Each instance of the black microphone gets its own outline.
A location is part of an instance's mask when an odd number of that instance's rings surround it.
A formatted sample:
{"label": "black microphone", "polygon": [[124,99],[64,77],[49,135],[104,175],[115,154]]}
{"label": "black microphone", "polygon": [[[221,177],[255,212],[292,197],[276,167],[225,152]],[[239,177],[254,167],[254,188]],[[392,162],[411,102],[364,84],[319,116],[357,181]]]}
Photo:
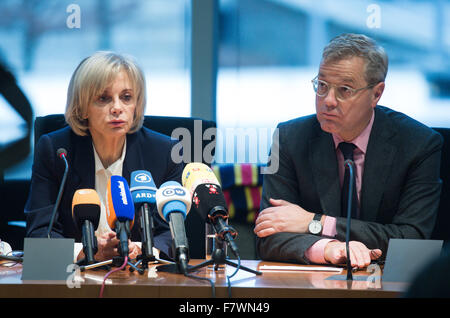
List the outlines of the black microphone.
{"label": "black microphone", "polygon": [[65,166],[65,170],[63,175],[63,179],[62,179],[57,197],[55,204],[53,208],[52,214],[50,222],[47,233],[47,237],[50,238],[50,234],[53,227],[53,225],[60,202],[62,195],[68,172],[68,163],[66,158],[67,154],[67,151],[63,148],[59,148],[57,151],[57,156],[63,160],[64,160]]}
{"label": "black microphone", "polygon": [[197,186],[193,194],[193,204],[198,212],[205,220],[212,225],[217,235],[221,240],[226,242],[236,256],[239,256],[239,250],[234,239],[237,237],[237,232],[232,226],[228,225],[226,221],[228,217],[228,211],[226,207],[226,201],[220,186],[210,183],[205,183]]}
{"label": "black microphone", "polygon": [[236,256],[239,257],[239,250],[234,240],[237,236],[237,232],[234,228],[227,224],[228,212],[225,198],[219,183],[213,171],[206,164],[194,162],[187,164],[183,171],[182,180],[184,185],[192,194],[192,203],[197,211],[206,222],[212,225],[217,235],[221,240],[226,242]]}
{"label": "black microphone", "polygon": [[142,257],[146,259],[146,261],[150,260],[154,260],[153,249],[154,244],[153,241],[153,224],[152,211],[156,204],[156,194],[157,188],[150,172],[143,170],[133,171],[131,175],[130,189],[134,204],[135,204],[135,208],[139,210],[139,219],[142,243]]}
{"label": "black microphone", "polygon": [[83,250],[85,255],[85,264],[91,264],[95,263],[94,255],[98,252],[98,246],[97,239],[95,235],[95,231],[98,227],[100,216],[100,200],[97,192],[93,189],[79,189],[74,194],[72,202],[72,216],[78,230],[81,231],[82,235]]}
{"label": "black microphone", "polygon": [[354,163],[351,159],[347,159],[344,164],[345,164],[345,169],[349,169],[349,175],[350,177],[348,198],[347,211],[347,215],[346,238],[346,248],[347,260],[346,264],[347,268],[347,280],[353,280],[351,264],[350,257],[349,242],[350,238],[351,216],[353,197]]}

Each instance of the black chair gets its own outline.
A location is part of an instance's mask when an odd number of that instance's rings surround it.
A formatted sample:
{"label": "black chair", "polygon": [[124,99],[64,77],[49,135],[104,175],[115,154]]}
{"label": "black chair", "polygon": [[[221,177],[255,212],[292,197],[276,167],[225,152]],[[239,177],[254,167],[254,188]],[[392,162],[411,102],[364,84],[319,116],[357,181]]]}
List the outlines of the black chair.
{"label": "black chair", "polygon": [[442,189],[438,214],[434,230],[432,235],[432,239],[444,240],[444,248],[448,248],[450,244],[450,128],[432,128],[436,131],[441,134],[444,139],[444,142],[442,150],[441,165],[440,172],[442,183]]}
{"label": "black chair", "polygon": [[[160,133],[171,136],[174,129],[179,128],[185,128],[189,131],[190,135],[191,154],[194,154],[195,143],[201,140],[202,144],[202,150],[209,144],[216,140],[203,140],[204,132],[209,128],[216,128],[216,122],[197,118],[179,117],[149,116],[145,116],[144,121],[144,126]],[[204,222],[198,214],[194,213],[189,213],[186,219],[186,230],[189,241],[190,253],[191,258],[205,258],[205,227]],[[19,193],[24,195],[9,201],[10,196],[4,196],[7,200],[7,210],[8,219],[19,220],[25,220],[24,212],[24,207],[28,193],[30,181],[26,180],[15,186],[14,193]],[[63,114],[55,114],[36,118],[34,128],[35,142],[36,144],[41,135],[60,129],[67,125]],[[12,189],[12,182],[6,179],[2,187],[11,193],[8,189]],[[23,249],[23,235],[20,242],[15,243],[14,249]],[[11,241],[12,237],[8,234],[2,238],[6,241]],[[202,162],[209,165],[212,163],[207,161],[202,157]],[[196,136],[195,132],[199,133],[201,124],[201,136]]]}

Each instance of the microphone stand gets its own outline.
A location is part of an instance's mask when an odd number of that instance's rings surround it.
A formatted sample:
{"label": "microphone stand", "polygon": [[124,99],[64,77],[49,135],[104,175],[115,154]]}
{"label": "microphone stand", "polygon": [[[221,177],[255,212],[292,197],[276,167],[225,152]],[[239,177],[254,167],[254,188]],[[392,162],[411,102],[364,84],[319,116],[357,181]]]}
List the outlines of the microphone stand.
{"label": "microphone stand", "polygon": [[[227,259],[225,254],[224,249],[215,247],[214,251],[212,252],[211,259],[194,266],[190,267],[187,272],[191,272],[210,265],[214,265],[214,270],[218,269],[220,265],[224,265],[226,264],[236,268],[242,269],[251,273],[258,275],[262,275],[262,272],[240,265],[238,265],[231,261]],[[236,257],[240,257],[239,256],[235,254]]]}
{"label": "microphone stand", "polygon": [[349,191],[347,209],[347,214],[346,237],[346,254],[347,262],[346,260],[347,274],[347,280],[349,281],[353,280],[352,270],[351,265],[350,258],[349,241],[350,237],[351,217],[352,204],[353,190],[353,173],[354,175],[353,166],[353,162],[350,160],[346,160],[345,165],[348,166],[350,174]]}
{"label": "microphone stand", "polygon": [[[120,256],[116,256],[109,260],[86,265],[80,266],[80,272],[89,269],[94,269],[99,267],[103,267],[107,269],[110,269],[109,265],[112,264],[112,266],[119,267],[123,265],[125,258],[126,254],[128,254],[128,246],[124,248],[120,243],[124,241],[128,241],[129,233],[130,232],[129,227],[129,222],[128,220],[123,223],[121,222],[116,222],[116,232],[120,241],[118,247],[119,252]],[[128,259],[126,264],[130,266],[130,272],[137,270],[140,274],[144,273],[145,269],[139,268]],[[83,263],[81,259],[81,261],[77,262],[78,265]],[[83,262],[86,263],[87,259]]]}
{"label": "microphone stand", "polygon": [[66,157],[64,153],[62,153],[59,155],[61,159],[63,159],[65,164],[65,168],[63,176],[59,190],[56,202],[53,208],[53,209],[49,226],[47,232],[47,237],[51,239],[51,232],[56,215],[61,199],[63,191],[66,181],[68,173],[68,163]]}
{"label": "microphone stand", "polygon": [[98,249],[98,244],[97,239],[95,235],[93,225],[89,220],[85,220],[83,225],[82,228],[82,235],[83,249],[85,256],[85,263],[87,264],[91,264],[95,263],[94,255],[97,253]]}
{"label": "microphone stand", "polygon": [[[95,263],[93,264],[84,265],[80,266],[80,271],[82,272],[86,270],[97,269],[104,269],[109,270],[110,268],[109,264],[110,265],[114,267],[118,267],[122,266],[124,261],[124,257],[122,256],[116,256],[109,260],[104,261]],[[135,270],[140,274],[144,274],[145,270],[141,268],[139,268],[134,264],[130,261],[127,261],[127,265],[131,266],[130,267],[129,269],[131,272]],[[82,261],[77,262],[77,265],[78,264],[85,260],[80,260]]]}
{"label": "microphone stand", "polygon": [[153,253],[153,219],[151,215],[150,207],[148,203],[144,203],[141,207],[140,221],[141,229],[141,240],[142,244],[141,249],[141,254],[137,256],[135,265],[136,267],[140,266],[142,270],[138,272],[141,274],[147,269],[149,263],[161,264],[165,264],[167,265],[157,267],[161,271],[165,271],[172,272],[181,273],[177,263],[170,261],[161,259],[156,257]]}
{"label": "microphone stand", "polygon": [[138,266],[140,265],[143,270],[148,269],[148,262],[154,262],[157,260],[153,253],[153,221],[149,207],[148,203],[144,203],[141,207],[140,211],[141,235],[142,246],[141,247],[142,254],[138,255],[136,259],[137,259],[137,263],[134,265]]}

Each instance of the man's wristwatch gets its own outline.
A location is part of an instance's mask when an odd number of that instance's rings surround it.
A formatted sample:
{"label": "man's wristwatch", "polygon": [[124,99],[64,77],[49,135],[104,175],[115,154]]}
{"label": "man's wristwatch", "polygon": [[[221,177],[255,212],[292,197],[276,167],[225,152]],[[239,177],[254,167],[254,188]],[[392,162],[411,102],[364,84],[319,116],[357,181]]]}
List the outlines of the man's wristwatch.
{"label": "man's wristwatch", "polygon": [[312,234],[317,235],[321,233],[322,229],[321,219],[322,215],[316,213],[314,216],[313,220],[309,223],[308,229],[310,234]]}

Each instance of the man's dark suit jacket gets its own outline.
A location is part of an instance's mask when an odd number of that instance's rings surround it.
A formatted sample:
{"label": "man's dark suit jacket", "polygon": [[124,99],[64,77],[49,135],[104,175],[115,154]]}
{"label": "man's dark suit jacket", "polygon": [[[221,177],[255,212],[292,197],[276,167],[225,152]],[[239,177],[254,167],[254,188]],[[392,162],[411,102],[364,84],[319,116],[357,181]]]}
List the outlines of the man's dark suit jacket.
{"label": "man's dark suit jacket", "polygon": [[[382,106],[377,106],[365,158],[360,203],[360,219],[352,219],[350,239],[362,242],[370,249],[380,248],[385,256],[390,238],[429,239],[434,226],[438,208],[441,188],[440,171],[441,150],[443,141],[441,136],[433,130],[403,114]],[[341,193],[338,170],[338,163],[332,135],[323,131],[315,115],[295,119],[278,125],[279,141],[279,155],[272,144],[271,160],[279,160],[279,168],[277,173],[264,175],[261,210],[270,206],[269,198],[282,199],[298,205],[310,212],[321,213],[337,218],[337,240],[345,242],[346,218],[341,215],[340,200]],[[278,233],[265,238],[257,238],[257,249],[261,259],[304,263],[308,264],[309,260],[304,256],[305,251],[322,237],[309,234],[287,233]]]}
{"label": "man's dark suit jacket", "polygon": [[[95,162],[91,136],[82,137],[75,134],[69,126],[59,130],[42,136],[39,140],[35,149],[30,192],[25,208],[27,216],[27,237],[45,237],[64,171],[65,165],[63,161],[57,157],[56,153],[59,148],[65,148],[67,152],[67,158],[69,166],[68,174],[60,204],[51,235],[55,237],[75,238],[78,243],[81,239],[81,234],[76,228],[72,218],[72,199],[76,190],[84,188],[95,189]],[[176,141],[172,140],[169,137],[143,127],[138,132],[127,135],[127,146],[122,175],[130,185],[130,174],[136,170],[148,170],[151,174],[158,189],[165,181],[173,180],[181,183],[181,177],[184,166],[173,162],[171,158],[171,150]],[[155,226],[154,239],[154,246],[166,255],[171,256],[171,246],[172,242],[168,224],[160,218],[155,208],[153,212],[153,218]],[[141,241],[139,230],[136,222],[131,232],[131,241]]]}

